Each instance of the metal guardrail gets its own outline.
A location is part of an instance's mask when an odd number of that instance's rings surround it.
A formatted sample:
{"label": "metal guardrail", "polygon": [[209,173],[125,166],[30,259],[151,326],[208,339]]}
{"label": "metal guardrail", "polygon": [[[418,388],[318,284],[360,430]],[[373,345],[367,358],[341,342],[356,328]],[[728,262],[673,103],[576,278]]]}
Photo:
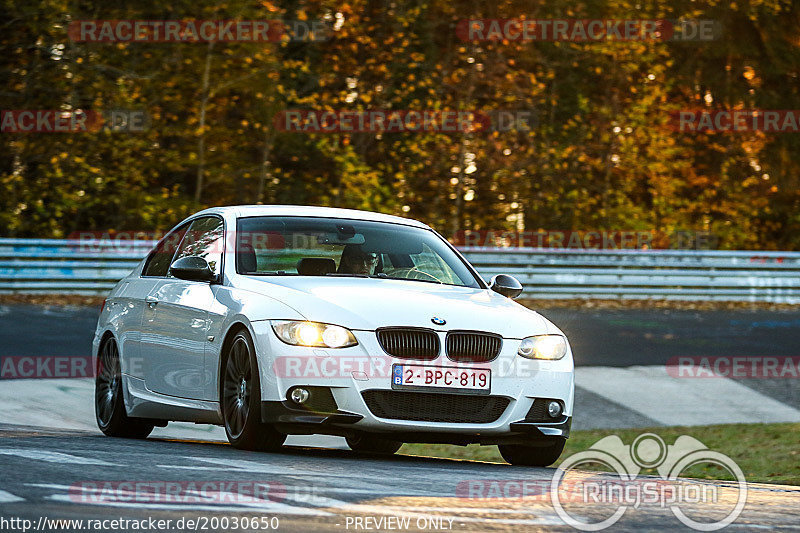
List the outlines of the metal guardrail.
{"label": "metal guardrail", "polygon": [[525,287],[524,296],[535,298],[601,298],[608,299],[649,298],[684,300],[760,301],[782,303],[800,303],[800,252],[702,251],[672,250],[607,250],[475,248],[462,248],[462,252],[486,279],[500,273],[515,275]]}
{"label": "metal guardrail", "polygon": [[[525,287],[524,298],[604,298],[608,299],[651,298],[685,300],[761,301],[783,303],[800,303],[800,252],[700,251],[670,250],[596,250],[509,248],[465,248],[460,250],[487,280],[495,274],[504,273],[516,276]],[[37,239],[0,239],[0,292],[103,294],[112,288],[117,281],[129,273],[154,245],[154,241],[80,241]]]}
{"label": "metal guardrail", "polygon": [[39,293],[103,294],[109,291],[118,281],[129,273],[150,250],[155,245],[155,241],[118,241],[102,240],[92,241],[41,239],[0,239],[0,292]]}

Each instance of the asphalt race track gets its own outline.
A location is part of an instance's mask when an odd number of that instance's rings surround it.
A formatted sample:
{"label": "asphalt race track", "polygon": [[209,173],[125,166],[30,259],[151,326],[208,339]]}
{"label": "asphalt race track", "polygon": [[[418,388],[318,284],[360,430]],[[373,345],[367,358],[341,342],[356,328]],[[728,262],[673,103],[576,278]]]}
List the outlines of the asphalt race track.
{"label": "asphalt race track", "polygon": [[[800,312],[742,311],[680,311],[664,309],[643,310],[553,309],[541,312],[557,324],[570,337],[576,364],[576,414],[572,424],[575,429],[645,427],[723,423],[800,422],[800,390],[795,379],[672,379],[663,366],[671,359],[681,356],[738,356],[751,357],[800,355]],[[72,356],[89,354],[98,309],[74,307],[41,307],[26,305],[0,305],[0,356]],[[30,393],[26,385],[18,384],[14,390],[0,396],[3,403]],[[21,423],[25,421],[0,415],[0,422]]]}
{"label": "asphalt race track", "polygon": [[[373,525],[391,517],[410,520],[410,529],[457,531],[526,531],[537,530],[574,531],[561,521],[545,497],[532,489],[524,499],[511,492],[508,497],[488,498],[489,493],[467,491],[468,483],[527,481],[531,487],[549,487],[553,469],[514,467],[506,465],[401,456],[385,458],[362,457],[348,451],[288,447],[283,453],[243,452],[218,443],[159,440],[135,441],[108,438],[81,432],[32,429],[5,425],[0,427],[0,449],[4,472],[0,486],[2,516],[31,520],[34,525],[54,519],[85,519],[173,520],[173,530],[178,519],[196,519],[210,528],[213,519],[277,519],[278,531],[355,531],[358,517]],[[737,530],[800,528],[800,487],[750,485],[745,510],[733,526]],[[653,529],[688,530],[667,510],[655,505],[629,509],[613,530],[638,531]],[[717,482],[721,500],[716,504],[701,504],[685,511],[692,519],[713,521],[730,512],[730,484]],[[599,520],[614,510],[604,505],[563,505],[572,515],[584,520]],[[181,490],[153,489],[170,482]],[[262,484],[262,492],[247,492],[255,484]]]}
{"label": "asphalt race track", "polygon": [[[698,311],[659,309],[648,310],[632,309],[549,309],[540,312],[568,334],[577,366],[595,366],[624,367],[636,365],[662,365],[676,355],[735,356],[751,356],[770,355],[797,356],[800,336],[800,311],[783,312],[738,310]],[[99,309],[87,307],[46,307],[27,305],[0,305],[0,355],[85,355],[90,348]]]}

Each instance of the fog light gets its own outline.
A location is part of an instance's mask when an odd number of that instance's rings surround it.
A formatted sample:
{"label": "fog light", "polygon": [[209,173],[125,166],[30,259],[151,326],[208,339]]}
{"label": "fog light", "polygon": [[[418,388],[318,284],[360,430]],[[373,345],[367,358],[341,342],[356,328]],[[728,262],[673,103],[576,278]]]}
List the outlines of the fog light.
{"label": "fog light", "polygon": [[310,393],[306,389],[300,388],[296,388],[291,391],[290,397],[292,401],[298,404],[302,404],[306,402],[310,397]]}
{"label": "fog light", "polygon": [[561,415],[562,411],[561,404],[557,401],[550,401],[547,408],[548,414],[551,418],[557,418]]}

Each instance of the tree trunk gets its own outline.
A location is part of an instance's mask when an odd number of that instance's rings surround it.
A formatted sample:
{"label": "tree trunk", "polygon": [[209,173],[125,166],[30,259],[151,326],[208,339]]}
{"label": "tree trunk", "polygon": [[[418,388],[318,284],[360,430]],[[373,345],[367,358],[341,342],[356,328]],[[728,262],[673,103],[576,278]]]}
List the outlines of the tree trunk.
{"label": "tree trunk", "polygon": [[202,83],[202,92],[200,108],[200,116],[199,125],[200,135],[198,141],[198,163],[196,179],[196,184],[194,202],[199,205],[204,184],[205,158],[205,146],[206,134],[205,130],[206,116],[206,110],[209,99],[210,87],[210,70],[212,53],[215,42],[209,42]]}

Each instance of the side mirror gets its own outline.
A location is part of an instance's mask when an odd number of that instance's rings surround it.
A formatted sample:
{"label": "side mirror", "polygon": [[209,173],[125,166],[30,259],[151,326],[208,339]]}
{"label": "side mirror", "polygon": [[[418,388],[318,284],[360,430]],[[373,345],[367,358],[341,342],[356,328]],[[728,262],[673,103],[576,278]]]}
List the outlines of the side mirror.
{"label": "side mirror", "polygon": [[521,294],[523,287],[519,281],[511,275],[499,274],[492,277],[489,284],[490,289],[504,296],[511,298],[515,298]]}
{"label": "side mirror", "polygon": [[200,281],[207,282],[214,281],[216,277],[206,260],[200,257],[194,256],[187,256],[179,259],[172,263],[170,267],[170,273],[176,278],[189,281]]}

